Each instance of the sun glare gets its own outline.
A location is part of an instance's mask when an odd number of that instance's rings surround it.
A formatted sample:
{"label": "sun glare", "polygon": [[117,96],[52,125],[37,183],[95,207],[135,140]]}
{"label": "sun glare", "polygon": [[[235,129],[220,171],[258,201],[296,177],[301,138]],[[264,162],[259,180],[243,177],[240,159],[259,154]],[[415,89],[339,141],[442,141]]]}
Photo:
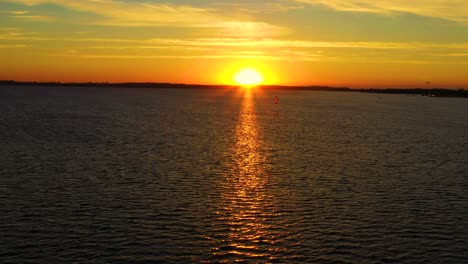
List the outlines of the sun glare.
{"label": "sun glare", "polygon": [[263,78],[262,74],[255,69],[251,68],[244,68],[237,72],[234,77],[234,81],[238,84],[244,86],[253,86],[261,84],[263,82]]}

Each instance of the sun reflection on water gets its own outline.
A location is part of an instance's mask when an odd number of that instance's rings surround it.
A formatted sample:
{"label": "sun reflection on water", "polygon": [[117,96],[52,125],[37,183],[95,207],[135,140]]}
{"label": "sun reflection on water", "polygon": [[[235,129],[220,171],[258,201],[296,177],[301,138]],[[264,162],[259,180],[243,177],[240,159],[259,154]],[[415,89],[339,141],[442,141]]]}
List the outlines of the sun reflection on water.
{"label": "sun reflection on water", "polygon": [[221,196],[224,213],[220,214],[220,220],[226,224],[226,234],[220,246],[215,248],[213,254],[228,262],[255,260],[274,260],[273,254],[281,250],[277,245],[279,234],[275,234],[275,228],[272,221],[275,216],[275,207],[273,194],[268,190],[269,182],[268,167],[266,158],[264,154],[265,149],[261,133],[257,122],[252,91],[246,90],[243,99],[236,129],[234,142],[231,152],[231,161],[229,165],[230,172],[226,177],[222,187],[223,191]]}

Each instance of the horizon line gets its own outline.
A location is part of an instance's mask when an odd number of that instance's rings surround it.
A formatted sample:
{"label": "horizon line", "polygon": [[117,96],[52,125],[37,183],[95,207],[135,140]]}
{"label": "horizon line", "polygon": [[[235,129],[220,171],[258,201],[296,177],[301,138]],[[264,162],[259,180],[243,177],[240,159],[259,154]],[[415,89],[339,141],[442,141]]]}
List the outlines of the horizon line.
{"label": "horizon line", "polygon": [[[121,87],[124,85],[138,85],[138,87],[128,87],[131,88],[145,88],[140,85],[148,85],[159,86],[157,87],[146,87],[149,88],[165,88],[163,87],[158,87],[163,85],[172,86],[167,88],[191,88],[189,87],[198,88],[208,87],[215,88],[237,88],[245,85],[231,84],[211,84],[189,83],[165,82],[145,82],[137,81],[119,82],[97,81],[77,82],[73,81],[69,82],[57,81],[27,81],[5,80],[0,80],[0,85],[43,85],[66,86],[76,85],[87,86],[91,86],[102,85],[110,87],[112,86],[117,87]],[[443,86],[437,87],[408,87],[396,86],[380,87],[354,88],[351,86],[341,86],[319,85],[296,85],[274,84],[260,84],[254,86],[262,88],[275,88],[282,89],[280,88],[299,89],[320,89],[320,88],[336,90],[347,90],[351,91],[372,90],[439,90],[462,91],[468,88],[448,88]]]}

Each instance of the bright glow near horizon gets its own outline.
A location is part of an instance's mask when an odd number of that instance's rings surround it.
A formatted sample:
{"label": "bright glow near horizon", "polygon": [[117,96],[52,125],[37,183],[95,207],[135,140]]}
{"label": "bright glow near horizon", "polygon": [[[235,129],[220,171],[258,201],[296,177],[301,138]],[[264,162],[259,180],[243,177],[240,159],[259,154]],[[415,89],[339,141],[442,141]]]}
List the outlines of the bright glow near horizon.
{"label": "bright glow near horizon", "polygon": [[254,86],[258,85],[262,83],[264,78],[263,78],[262,74],[257,71],[256,69],[252,68],[244,68],[242,69],[234,75],[234,81],[238,84],[244,86]]}

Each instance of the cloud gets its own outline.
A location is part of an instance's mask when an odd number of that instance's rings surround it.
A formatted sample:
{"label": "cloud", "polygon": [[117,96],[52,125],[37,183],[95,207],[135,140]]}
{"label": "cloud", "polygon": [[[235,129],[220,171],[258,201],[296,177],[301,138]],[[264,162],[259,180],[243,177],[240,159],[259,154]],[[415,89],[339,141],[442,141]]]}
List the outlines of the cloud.
{"label": "cloud", "polygon": [[451,53],[447,54],[444,54],[444,56],[455,57],[468,57],[468,53]]}
{"label": "cloud", "polygon": [[11,14],[12,15],[24,15],[30,12],[26,11],[8,11],[7,13]]}
{"label": "cloud", "polygon": [[14,2],[30,6],[44,4],[56,4],[74,10],[89,12],[108,18],[115,22],[130,23],[170,24],[173,23],[190,23],[196,21],[200,23],[206,23],[213,19],[209,11],[205,9],[188,6],[181,6],[166,4],[138,3],[134,3],[122,1],[101,0],[20,0],[8,0]]}
{"label": "cloud", "polygon": [[124,26],[128,27],[135,26],[161,26],[214,28],[219,30],[226,35],[239,36],[271,36],[283,34],[287,31],[284,28],[267,23],[246,19],[248,18],[240,19],[223,15],[221,10],[210,8],[204,8],[187,5],[181,5],[165,3],[135,2],[116,0],[83,0],[79,1],[73,0],[6,0],[29,6],[44,4],[53,4],[62,6],[72,10],[96,14],[101,18],[97,20],[85,22],[93,25]]}
{"label": "cloud", "polygon": [[231,21],[223,21],[213,24],[206,24],[201,26],[216,28],[220,30],[221,35],[233,37],[256,37],[260,36],[265,37],[269,37],[283,35],[288,33],[288,29],[266,23],[260,22],[253,22]]}
{"label": "cloud", "polygon": [[264,2],[252,2],[248,3],[244,2],[241,3],[237,2],[219,2],[215,4],[216,7],[220,7],[222,9],[232,10],[238,13],[249,14],[257,14],[274,13],[289,12],[287,11],[302,9],[304,5],[296,3],[283,0],[284,1],[270,1],[266,3]]}
{"label": "cloud", "polygon": [[405,13],[410,13],[422,16],[432,17],[468,23],[468,1],[464,0],[294,0],[297,2],[303,3],[324,5],[339,11],[354,12],[367,12],[384,14]]}
{"label": "cloud", "polygon": [[[78,57],[85,59],[144,59],[148,60],[155,59],[246,59],[269,60],[283,60],[288,58],[284,58],[276,56],[257,54],[238,54],[233,53],[233,54],[206,55],[125,55],[103,54],[77,54]],[[70,56],[70,53],[51,53],[50,56]]]}
{"label": "cloud", "polygon": [[[34,50],[46,54],[48,50],[59,53],[72,49],[78,51],[72,55],[86,58],[154,58],[194,59],[199,58],[215,59],[228,58],[270,60],[293,60],[300,61],[333,60],[343,58],[350,60],[357,61],[361,58],[370,57],[374,59],[393,57],[405,60],[414,60],[415,57],[428,58],[432,56],[443,56],[459,58],[467,57],[459,54],[468,54],[468,42],[450,43],[410,42],[379,42],[309,41],[297,39],[249,37],[239,37],[199,38],[182,36],[178,38],[111,38],[87,36],[44,36],[38,33],[25,31],[17,28],[2,28],[0,32],[0,43],[3,49],[13,47],[11,44],[25,44],[34,46]],[[49,45],[49,43],[61,43],[62,51],[56,49],[55,45]],[[67,56],[71,55],[68,51]]]}
{"label": "cloud", "polygon": [[468,49],[468,43],[448,43],[442,44],[415,42],[337,42],[314,41],[292,40],[269,39],[267,38],[260,39],[250,38],[201,38],[197,39],[151,39],[146,41],[153,44],[168,45],[193,46],[247,47],[268,48],[345,48],[364,49],[387,50],[406,50],[429,49]]}
{"label": "cloud", "polygon": [[[165,58],[182,59],[222,59],[226,58],[243,59],[298,61],[315,61],[319,60],[336,61],[340,60],[365,61],[407,61],[412,64],[416,57],[426,58],[428,63],[432,63],[433,56],[442,56],[457,53],[463,54],[468,52],[468,43],[444,44],[420,43],[411,43],[405,42],[395,43],[373,42],[324,42],[277,40],[270,39],[258,40],[247,38],[201,38],[197,39],[157,39],[135,40],[121,40],[115,39],[101,46],[101,42],[105,43],[106,39],[90,39],[76,40],[84,43],[80,46],[83,52],[76,55],[82,58],[123,59],[161,59]],[[111,54],[101,54],[107,51]],[[93,42],[99,44],[93,46]],[[348,51],[353,48],[353,52]]]}
{"label": "cloud", "polygon": [[28,41],[55,41],[59,39],[41,37],[37,37],[29,34],[27,35],[22,33],[14,32],[5,32],[7,33],[0,32],[0,40],[7,41],[17,41],[21,40]]}
{"label": "cloud", "polygon": [[23,10],[14,10],[12,11],[6,11],[5,13],[9,14],[9,16],[10,18],[26,20],[35,21],[52,21],[56,20],[54,18],[50,16],[33,14],[29,11]]}
{"label": "cloud", "polygon": [[9,16],[16,19],[28,20],[31,21],[35,21],[50,22],[55,20],[56,19],[50,16],[34,15],[15,15],[13,16]]}
{"label": "cloud", "polygon": [[4,49],[17,48],[28,48],[32,46],[30,45],[22,44],[18,44],[10,45],[0,44],[0,48]]}
{"label": "cloud", "polygon": [[[468,42],[448,43],[412,42],[371,42],[333,41],[309,41],[296,39],[296,40],[272,38],[252,37],[199,38],[140,38],[136,39],[124,38],[82,37],[43,37],[33,32],[27,32],[15,28],[5,29],[0,29],[0,40],[10,41],[21,40],[48,42],[48,41],[55,42],[59,41],[63,43],[67,42],[76,44],[82,46],[110,48],[118,49],[135,48],[146,48],[148,49],[181,47],[201,50],[215,47],[238,48],[255,48],[259,49],[280,48],[283,50],[290,49],[362,49],[379,51],[392,50],[405,50],[409,51],[426,50],[451,50],[468,49]],[[95,43],[100,43],[98,47]]]}

